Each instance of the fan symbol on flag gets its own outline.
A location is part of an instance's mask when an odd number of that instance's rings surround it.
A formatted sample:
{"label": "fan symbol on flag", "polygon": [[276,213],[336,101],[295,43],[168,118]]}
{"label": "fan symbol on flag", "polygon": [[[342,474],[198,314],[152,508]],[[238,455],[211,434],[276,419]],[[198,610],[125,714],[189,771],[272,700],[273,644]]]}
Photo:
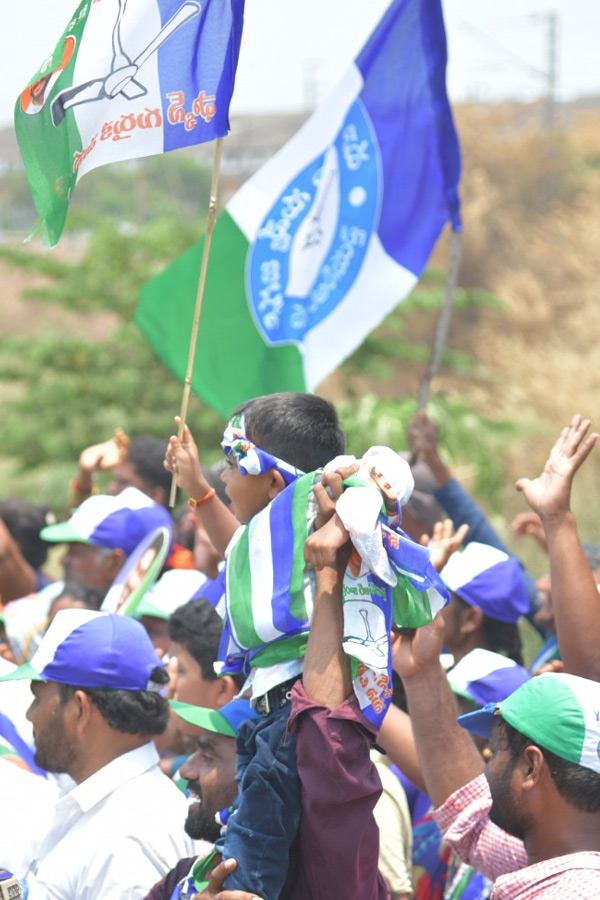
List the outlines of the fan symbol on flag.
{"label": "fan symbol on flag", "polygon": [[147,94],[147,88],[136,78],[138,71],[166,40],[185,23],[201,11],[201,4],[192,0],[187,0],[165,24],[140,54],[133,60],[127,55],[122,46],[120,31],[127,0],[119,0],[119,11],[112,34],[113,54],[110,72],[105,76],[68,88],[57,95],[52,102],[50,109],[53,125],[58,126],[63,121],[66,110],[74,106],[105,99],[111,99],[120,94],[131,100]]}
{"label": "fan symbol on flag", "polygon": [[287,296],[303,298],[308,296],[318,276],[331,245],[339,217],[340,193],[340,177],[338,155],[334,145],[328,148],[319,176],[318,186],[311,209],[298,229],[291,246],[289,258],[289,276],[285,291]]}
{"label": "fan symbol on flag", "polygon": [[[382,611],[372,603],[367,608],[359,601],[358,605],[355,601],[345,601],[344,609],[347,632],[364,630],[364,637],[356,633],[345,634],[343,640],[344,649],[366,664],[378,668],[382,667],[382,662],[387,659],[387,652],[388,636],[383,619]],[[373,630],[379,631],[378,637],[374,637]]]}

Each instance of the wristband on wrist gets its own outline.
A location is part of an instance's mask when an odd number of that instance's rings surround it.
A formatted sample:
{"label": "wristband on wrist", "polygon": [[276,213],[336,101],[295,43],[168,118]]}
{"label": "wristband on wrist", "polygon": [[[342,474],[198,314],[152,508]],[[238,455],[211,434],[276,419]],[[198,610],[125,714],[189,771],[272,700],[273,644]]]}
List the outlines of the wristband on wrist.
{"label": "wristband on wrist", "polygon": [[210,488],[202,497],[196,499],[192,498],[188,499],[188,504],[194,511],[203,504],[211,500],[215,496],[216,492],[215,488]]}
{"label": "wristband on wrist", "polygon": [[96,486],[92,486],[91,490],[82,492],[76,476],[69,481],[69,487],[76,500],[80,502],[93,495],[98,493],[98,489]]}

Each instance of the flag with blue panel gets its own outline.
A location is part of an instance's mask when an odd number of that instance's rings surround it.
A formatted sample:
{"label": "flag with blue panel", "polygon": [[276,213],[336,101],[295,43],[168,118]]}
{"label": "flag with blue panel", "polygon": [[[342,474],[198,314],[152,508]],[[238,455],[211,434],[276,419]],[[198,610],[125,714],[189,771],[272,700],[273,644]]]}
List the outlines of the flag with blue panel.
{"label": "flag with blue panel", "polygon": [[82,0],[68,23],[54,51],[50,53],[17,100],[15,108],[15,128],[32,195],[46,240],[52,245],[58,241],[66,218],[70,195],[78,180],[89,170],[112,162],[133,159],[203,142],[228,134],[228,113],[234,82],[242,31],[244,0]]}
{"label": "flag with blue panel", "polygon": [[[441,0],[394,0],[344,78],[289,142],[240,188],[216,222],[204,300],[193,380],[194,390],[224,415],[248,397],[283,390],[312,390],[350,354],[415,285],[446,221],[460,230],[459,195],[460,151],[445,88],[446,47]],[[165,364],[183,381],[201,254],[197,244],[143,288],[135,320]],[[161,299],[168,293],[173,299],[172,315],[165,321]],[[221,353],[223,333],[227,334],[228,354]]]}

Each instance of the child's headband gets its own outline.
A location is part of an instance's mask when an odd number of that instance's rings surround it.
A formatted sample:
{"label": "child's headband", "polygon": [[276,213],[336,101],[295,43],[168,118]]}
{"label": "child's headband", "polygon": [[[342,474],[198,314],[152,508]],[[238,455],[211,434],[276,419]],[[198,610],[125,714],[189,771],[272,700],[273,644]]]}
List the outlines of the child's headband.
{"label": "child's headband", "polygon": [[258,447],[248,438],[245,432],[244,415],[233,416],[225,429],[221,445],[226,456],[234,455],[243,477],[247,474],[257,475],[275,469],[279,472],[287,485],[306,473],[299,469]]}

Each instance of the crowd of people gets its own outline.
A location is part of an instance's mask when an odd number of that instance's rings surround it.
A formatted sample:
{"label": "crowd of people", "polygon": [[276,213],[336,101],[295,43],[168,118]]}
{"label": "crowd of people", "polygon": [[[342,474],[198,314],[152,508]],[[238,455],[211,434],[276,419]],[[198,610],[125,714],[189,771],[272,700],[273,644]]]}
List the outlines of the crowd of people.
{"label": "crowd of people", "polygon": [[[286,393],[251,399],[234,411],[222,437],[223,463],[208,468],[187,425],[167,441],[152,437],[129,438],[120,428],[108,441],[82,450],[65,515],[16,498],[0,501],[0,782],[6,813],[0,824],[0,882],[28,900],[211,900],[511,900],[600,897],[600,599],[597,587],[600,547],[581,543],[570,504],[573,479],[597,442],[588,422],[577,415],[561,432],[540,475],[516,483],[526,503],[513,525],[515,537],[535,539],[548,557],[548,571],[535,581],[443,461],[436,424],[421,410],[408,425],[410,455],[375,446],[358,459],[348,455],[335,408],[317,395]],[[59,581],[48,574],[48,548],[64,544]],[[175,513],[167,507],[173,478],[180,494]],[[111,474],[106,494],[96,489],[99,472]],[[523,632],[536,635],[536,653],[523,646]]]}

